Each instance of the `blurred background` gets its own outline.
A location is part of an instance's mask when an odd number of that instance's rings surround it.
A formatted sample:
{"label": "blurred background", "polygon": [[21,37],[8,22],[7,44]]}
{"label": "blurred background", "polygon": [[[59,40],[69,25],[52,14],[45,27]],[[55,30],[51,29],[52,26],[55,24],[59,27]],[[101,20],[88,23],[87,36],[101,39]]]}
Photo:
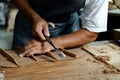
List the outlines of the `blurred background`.
{"label": "blurred background", "polygon": [[13,34],[14,22],[17,11],[18,11],[16,7],[12,4],[10,0],[0,0],[0,48],[5,49],[11,49]]}
{"label": "blurred background", "polygon": [[[14,25],[15,17],[18,11],[18,9],[12,4],[10,0],[0,0],[0,48],[5,49],[11,49],[13,34]],[[110,40],[114,39],[113,33],[114,29],[120,29],[120,0],[109,0],[109,6],[108,10],[109,8],[108,17],[108,31],[106,32],[100,33],[97,39],[97,41],[104,40]],[[119,36],[120,34],[120,33],[116,35],[114,36]],[[80,15],[80,12],[77,13]]]}

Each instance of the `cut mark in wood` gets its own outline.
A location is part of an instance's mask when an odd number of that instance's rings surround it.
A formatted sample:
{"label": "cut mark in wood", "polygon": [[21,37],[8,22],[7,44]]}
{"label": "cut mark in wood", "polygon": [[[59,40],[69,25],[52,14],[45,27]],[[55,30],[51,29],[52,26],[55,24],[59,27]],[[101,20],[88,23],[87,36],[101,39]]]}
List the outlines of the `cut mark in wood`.
{"label": "cut mark in wood", "polygon": [[48,52],[48,54],[46,54],[56,60],[60,60],[60,57],[56,54],[52,52]]}
{"label": "cut mark in wood", "polygon": [[63,53],[71,57],[72,57],[76,58],[76,54],[74,54],[64,49],[62,49],[60,50],[64,52]]}
{"label": "cut mark in wood", "polygon": [[[111,68],[115,69],[120,72],[120,56],[119,58],[120,54],[119,55],[120,51],[119,47],[120,49],[120,47],[116,45],[113,43],[109,42],[104,44],[104,42],[100,41],[102,42],[94,42],[94,44],[92,43],[87,44],[83,46],[83,49],[88,52],[92,55],[93,55],[93,57],[100,61],[104,63],[110,67],[113,67]],[[100,51],[102,48],[102,52]]]}
{"label": "cut mark in wood", "polygon": [[[47,62],[51,61],[49,62],[61,61],[68,60],[72,60],[80,57],[83,56],[84,52],[85,54],[86,52],[79,48],[75,48],[73,49],[69,49],[65,50],[67,49],[62,49],[61,52],[64,52],[62,53],[67,54],[65,58],[61,58],[60,56],[55,53],[55,51],[52,51],[47,53],[43,55],[33,55],[29,57],[19,57],[17,53],[19,52],[15,50],[16,51],[10,50],[11,51],[7,51],[5,52],[9,54],[8,55],[12,56],[12,60],[7,59],[9,60],[6,59],[9,57],[7,57],[2,54],[0,55],[1,59],[0,58],[1,63],[0,66],[5,67],[17,67],[17,65],[20,65],[20,67],[23,66],[34,63],[36,62],[41,63],[41,61]],[[1,62],[5,60],[5,63]],[[21,50],[23,50],[22,47]]]}
{"label": "cut mark in wood", "polygon": [[39,62],[39,60],[33,55],[30,56],[36,61]]}
{"label": "cut mark in wood", "polygon": [[4,50],[0,48],[0,50],[1,54],[5,56],[7,59],[11,61],[18,66],[20,66],[16,60],[14,59],[15,58],[10,55]]}

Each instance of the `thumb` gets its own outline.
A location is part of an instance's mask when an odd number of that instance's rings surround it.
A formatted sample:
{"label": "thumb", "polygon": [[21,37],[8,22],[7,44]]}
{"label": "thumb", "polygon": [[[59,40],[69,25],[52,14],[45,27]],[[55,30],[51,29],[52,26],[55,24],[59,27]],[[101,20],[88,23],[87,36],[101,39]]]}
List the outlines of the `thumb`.
{"label": "thumb", "polygon": [[48,27],[44,27],[43,32],[44,35],[49,37],[50,35]]}

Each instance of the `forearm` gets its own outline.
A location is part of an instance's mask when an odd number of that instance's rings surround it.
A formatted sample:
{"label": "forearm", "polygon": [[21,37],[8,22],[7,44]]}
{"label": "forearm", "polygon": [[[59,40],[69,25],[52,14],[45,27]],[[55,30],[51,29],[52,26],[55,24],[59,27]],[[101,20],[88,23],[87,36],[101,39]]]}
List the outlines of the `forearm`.
{"label": "forearm", "polygon": [[83,29],[81,30],[80,30],[76,32],[66,35],[55,38],[53,38],[53,42],[54,41],[56,46],[59,48],[70,48],[79,46],[93,41],[96,40],[96,39],[98,35],[98,33],[89,32],[88,30]]}
{"label": "forearm", "polygon": [[30,6],[28,2],[28,0],[13,0],[13,4],[27,17],[30,21],[34,22],[36,19],[41,18]]}
{"label": "forearm", "polygon": [[[93,33],[86,30],[82,30],[66,35],[55,38],[52,38],[57,48],[70,48],[82,45],[84,44],[95,40],[98,34],[97,33]],[[34,40],[32,40],[26,44],[23,51],[20,55],[21,57],[26,56],[30,56],[34,54],[42,54],[48,52],[52,50],[54,50],[54,48],[46,41],[41,42],[33,39]]]}

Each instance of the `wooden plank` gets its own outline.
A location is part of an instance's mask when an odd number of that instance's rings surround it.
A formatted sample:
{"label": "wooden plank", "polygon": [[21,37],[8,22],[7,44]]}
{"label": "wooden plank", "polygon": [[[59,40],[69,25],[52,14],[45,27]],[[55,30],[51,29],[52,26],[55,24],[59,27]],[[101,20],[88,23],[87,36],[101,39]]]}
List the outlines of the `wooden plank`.
{"label": "wooden plank", "polygon": [[0,48],[0,53],[8,59],[6,60],[9,60],[18,66],[19,66],[18,62],[13,58],[15,57],[13,57],[6,52],[5,50],[1,49]]}
{"label": "wooden plank", "polygon": [[[26,57],[22,57],[22,58],[17,55],[19,54],[15,51],[6,51],[9,55],[13,57],[19,65],[20,66],[22,66],[26,64],[26,65],[32,63],[36,61],[31,58]],[[19,67],[17,65],[7,59],[8,58],[0,54],[0,66],[5,67]]]}
{"label": "wooden plank", "polygon": [[60,58],[56,53],[52,52],[48,52],[47,56],[48,55],[50,57],[54,58],[56,60],[60,60]]}
{"label": "wooden plank", "polygon": [[[64,60],[69,60],[81,57],[85,52],[83,51],[79,48],[73,48],[75,49],[70,49],[66,50],[67,52],[68,54],[68,52],[76,56],[74,57],[70,57],[72,56],[68,55],[64,58],[60,58],[54,51],[47,53],[49,54],[39,55],[35,55],[31,57],[19,57],[17,52],[15,51],[7,51],[7,53],[15,59],[20,66],[24,66],[29,64],[41,62],[46,61],[44,62],[49,62],[57,60],[59,61]],[[18,67],[6,59],[5,58],[5,57],[0,55],[0,66],[7,67]]]}
{"label": "wooden plank", "polygon": [[80,48],[74,48],[70,49],[65,49],[67,50],[63,49],[61,50],[67,55],[71,57],[78,58],[82,57],[86,52],[84,51]]}
{"label": "wooden plank", "polygon": [[84,46],[83,47],[86,51],[90,52],[95,58],[102,61],[103,62],[107,63],[112,66],[118,69],[119,71],[120,69],[120,47],[116,45],[113,43],[106,41],[108,42],[104,41],[106,42],[100,41],[102,42],[91,43]]}
{"label": "wooden plank", "polygon": [[23,67],[11,68],[1,68],[0,71],[5,71],[5,80],[120,80],[120,74],[113,73],[107,74],[103,73],[104,68],[105,69],[108,69],[108,67],[99,61],[97,61],[97,60],[92,57],[94,56],[92,56],[86,52],[82,57],[76,59],[68,60],[62,60],[54,62],[46,62],[48,61],[44,62],[45,61],[38,63],[40,64],[35,63],[27,65]]}

